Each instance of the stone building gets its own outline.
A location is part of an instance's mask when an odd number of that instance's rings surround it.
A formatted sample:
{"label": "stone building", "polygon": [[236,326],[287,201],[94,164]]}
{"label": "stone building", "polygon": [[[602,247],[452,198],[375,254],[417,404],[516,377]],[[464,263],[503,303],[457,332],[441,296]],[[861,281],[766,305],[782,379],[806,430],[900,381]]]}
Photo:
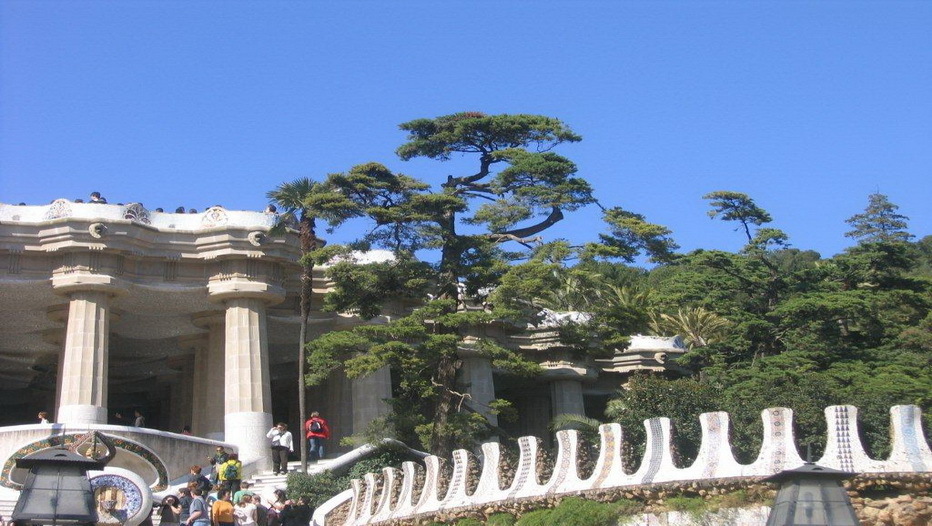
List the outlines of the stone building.
{"label": "stone building", "polygon": [[[53,423],[90,429],[107,424],[127,424],[136,410],[147,418],[147,427],[175,433],[190,425],[193,435],[232,443],[255,469],[266,468],[265,433],[274,421],[284,421],[296,429],[305,415],[298,415],[296,366],[298,329],[299,250],[296,236],[270,237],[267,232],[277,219],[273,212],[232,211],[216,205],[200,213],[169,213],[149,210],[141,204],[83,203],[60,199],[43,206],[0,205],[0,427],[33,422],[38,411],[49,411]],[[472,394],[477,411],[496,396],[514,401],[522,418],[505,429],[517,435],[549,436],[546,425],[555,413],[587,413],[596,417],[630,371],[640,369],[677,373],[667,358],[685,351],[678,339],[635,337],[631,348],[603,361],[585,361],[560,345],[554,329],[559,319],[532,328],[486,328],[485,334],[537,358],[546,371],[541,378],[519,380],[501,376],[483,359],[464,352],[461,384]],[[383,400],[392,396],[392,371],[384,370],[356,381],[335,375],[324,386],[308,389],[308,408],[328,416],[335,435],[333,445],[388,410]],[[311,336],[363,323],[357,318],[314,310],[311,316]],[[325,268],[315,269],[315,301],[328,290]]]}

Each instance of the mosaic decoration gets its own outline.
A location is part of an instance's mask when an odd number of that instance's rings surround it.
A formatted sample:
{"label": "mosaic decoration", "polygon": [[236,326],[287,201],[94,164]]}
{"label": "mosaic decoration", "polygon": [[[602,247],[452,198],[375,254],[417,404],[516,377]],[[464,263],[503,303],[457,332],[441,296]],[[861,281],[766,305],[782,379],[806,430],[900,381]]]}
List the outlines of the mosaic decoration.
{"label": "mosaic decoration", "polygon": [[557,464],[550,481],[546,486],[549,486],[548,493],[554,493],[561,486],[568,476],[572,476],[575,478],[576,473],[575,464],[577,456],[578,434],[576,430],[565,430],[557,432],[558,447],[559,445]]}
{"label": "mosaic decoration", "polygon": [[772,461],[770,468],[774,474],[782,470],[785,461],[786,453],[785,443],[782,439],[786,428],[785,411],[779,408],[775,408],[768,410],[770,418],[772,436],[776,439],[774,446]]}
{"label": "mosaic decoration", "polygon": [[597,473],[594,477],[594,481],[591,485],[592,488],[601,488],[609,476],[615,463],[621,463],[621,458],[618,452],[616,441],[616,434],[611,424],[607,425],[601,425],[599,428],[601,440],[601,454],[599,460],[601,467],[600,471],[597,466]]}
{"label": "mosaic decoration", "polygon": [[142,511],[143,501],[142,489],[130,480],[122,476],[114,474],[104,474],[90,478],[91,487],[94,491],[94,497],[97,507],[98,525],[117,524],[124,524],[128,522]]}
{"label": "mosaic decoration", "polygon": [[647,484],[653,481],[660,469],[663,455],[663,432],[661,420],[658,418],[653,418],[648,421],[648,432],[650,443],[649,445],[650,457],[647,461],[647,470],[641,482]]}
{"label": "mosaic decoration", "polygon": [[123,218],[129,220],[147,225],[151,224],[150,215],[149,211],[143,207],[142,203],[130,203],[123,208]]}
{"label": "mosaic decoration", "polygon": [[66,217],[70,217],[72,213],[71,203],[65,199],[57,199],[50,204],[44,216],[44,220],[51,220]]}
{"label": "mosaic decoration", "polygon": [[[929,469],[922,460],[922,456],[921,447],[919,443],[920,438],[917,435],[917,429],[922,430],[917,424],[921,419],[919,408],[915,406],[901,407],[900,413],[899,428],[901,432],[902,442],[905,447],[907,456],[911,467],[913,471],[925,471]],[[924,444],[927,451],[929,449],[928,445]]]}
{"label": "mosaic decoration", "polygon": [[221,207],[212,207],[204,212],[202,219],[202,227],[208,228],[226,225],[228,222],[228,213]]}
{"label": "mosaic decoration", "polygon": [[[5,487],[19,490],[23,486],[11,480],[11,475],[17,459],[38,451],[51,448],[62,447],[69,448],[79,441],[87,438],[85,433],[75,433],[52,436],[29,444],[19,449],[7,459],[2,468],[0,483]],[[152,490],[160,491],[168,487],[168,473],[164,464],[155,453],[140,444],[112,435],[104,435],[114,449],[127,451],[136,455],[147,461],[156,470],[158,479]]]}
{"label": "mosaic decoration", "polygon": [[[622,430],[617,423],[600,426],[601,448],[594,472],[586,482],[578,480],[578,437],[575,432],[561,431],[557,436],[559,450],[556,466],[549,482],[542,485],[535,479],[536,468],[542,457],[537,437],[519,437],[520,458],[514,479],[508,488],[500,488],[500,444],[494,443],[482,444],[484,459],[476,490],[469,496],[464,488],[470,487],[469,453],[463,449],[454,452],[454,471],[449,490],[441,504],[436,494],[440,475],[440,459],[432,455],[425,459],[426,473],[422,480],[414,463],[403,463],[400,482],[396,471],[385,470],[380,489],[376,475],[368,474],[363,481],[354,479],[352,496],[338,496],[322,506],[333,510],[349,500],[349,511],[344,525],[351,526],[366,524],[409,523],[416,517],[425,518],[435,512],[475,508],[480,510],[495,502],[576,494],[582,490],[596,488],[622,488],[662,482],[685,482],[726,476],[751,480],[776,473],[798,461],[792,431],[792,412],[784,408],[771,408],[762,412],[765,430],[764,444],[757,460],[751,465],[738,464],[732,457],[728,436],[728,414],[719,412],[702,414],[703,438],[699,456],[691,467],[677,469],[669,460],[669,437],[666,419],[656,418],[645,422],[650,442],[637,474],[627,475],[621,465]],[[921,412],[917,406],[896,406],[890,410],[894,449],[888,460],[858,460],[863,449],[858,438],[853,407],[834,406],[825,410],[833,441],[825,448],[847,468],[864,473],[908,472],[925,473],[932,471],[932,455],[921,429]],[[402,487],[396,501],[392,498],[399,483]],[[417,504],[411,503],[420,488],[421,492]]]}
{"label": "mosaic decoration", "polygon": [[[704,420],[707,424],[706,429],[707,435],[703,435],[703,446],[707,440],[714,446],[721,446],[722,442],[722,419],[721,414],[715,413]],[[713,476],[717,469],[720,456],[720,452],[716,449],[710,451],[708,457],[704,459],[706,463],[702,476],[706,478]]]}
{"label": "mosaic decoration", "polygon": [[517,493],[524,487],[536,466],[535,459],[532,458],[532,449],[531,442],[537,440],[536,437],[525,436],[518,439],[520,455],[518,470],[507,497],[514,498]]}
{"label": "mosaic decoration", "polygon": [[855,472],[852,449],[852,438],[850,434],[849,417],[849,408],[846,406],[837,406],[834,408],[835,418],[835,429],[837,445],[837,453],[838,469],[849,472]]}

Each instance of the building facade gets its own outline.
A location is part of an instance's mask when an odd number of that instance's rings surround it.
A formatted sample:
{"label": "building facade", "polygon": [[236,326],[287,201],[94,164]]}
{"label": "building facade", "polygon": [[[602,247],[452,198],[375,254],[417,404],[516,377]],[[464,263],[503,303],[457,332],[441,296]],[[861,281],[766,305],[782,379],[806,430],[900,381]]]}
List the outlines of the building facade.
{"label": "building facade", "polygon": [[[177,433],[188,425],[193,435],[234,444],[244,461],[259,470],[268,468],[265,433],[274,422],[285,421],[294,429],[306,418],[297,411],[299,249],[296,235],[269,236],[277,217],[274,212],[231,211],[215,205],[201,213],[168,213],[146,209],[141,203],[121,204],[87,203],[59,199],[42,206],[0,204],[0,427],[34,422],[38,411],[48,411],[53,422],[70,426],[131,425],[138,410],[150,428]],[[502,426],[514,435],[550,436],[546,426],[554,415],[566,412],[599,416],[607,400],[632,370],[643,369],[675,373],[668,357],[685,351],[678,340],[635,336],[632,347],[602,362],[579,359],[558,343],[556,319],[533,328],[485,328],[481,333],[538,359],[546,372],[539,378],[519,380],[500,375],[487,361],[464,350],[461,381],[477,411],[488,414],[487,402],[504,396],[517,405],[520,421]],[[334,432],[334,445],[389,410],[384,400],[392,396],[392,374],[386,369],[365,378],[349,380],[337,373],[322,386],[307,389],[308,407],[328,417]],[[309,337],[363,323],[358,318],[313,310]],[[314,278],[315,306],[329,287],[324,268],[317,267]]]}

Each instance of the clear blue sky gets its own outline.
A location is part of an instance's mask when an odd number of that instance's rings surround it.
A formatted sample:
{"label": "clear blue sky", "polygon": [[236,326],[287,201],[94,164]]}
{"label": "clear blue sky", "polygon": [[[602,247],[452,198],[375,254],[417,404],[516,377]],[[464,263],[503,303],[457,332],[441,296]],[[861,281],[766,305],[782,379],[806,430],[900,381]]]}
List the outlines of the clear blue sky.
{"label": "clear blue sky", "polygon": [[[932,233],[932,2],[547,2],[336,1],[332,2],[72,1],[3,0],[0,4],[0,202],[42,204],[59,197],[81,198],[98,189],[112,202],[140,201],[151,208],[224,206],[239,209],[262,209],[267,189],[301,176],[321,177],[367,161],[382,161],[394,169],[437,182],[457,168],[433,162],[401,162],[392,153],[405,137],[396,127],[403,121],[470,110],[492,113],[539,113],[561,118],[585,139],[560,149],[595,186],[604,205],[621,206],[671,228],[683,248],[739,248],[742,237],[725,224],[708,219],[702,195],[713,190],[742,190],[771,212],[794,246],[831,255],[850,245],[843,220],[865,208],[868,194],[879,190],[900,206],[917,237]],[[595,208],[569,216],[551,235],[591,239],[601,228]]]}

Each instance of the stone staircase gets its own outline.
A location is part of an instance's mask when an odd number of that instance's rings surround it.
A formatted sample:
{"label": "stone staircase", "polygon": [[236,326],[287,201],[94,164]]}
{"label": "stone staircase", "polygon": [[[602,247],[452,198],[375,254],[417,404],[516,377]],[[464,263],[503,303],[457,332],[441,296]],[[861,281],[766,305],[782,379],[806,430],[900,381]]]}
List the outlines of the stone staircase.
{"label": "stone staircase", "polygon": [[3,524],[9,521],[18,498],[18,491],[15,496],[11,493],[8,497],[7,495],[0,496],[0,517],[2,517]]}

